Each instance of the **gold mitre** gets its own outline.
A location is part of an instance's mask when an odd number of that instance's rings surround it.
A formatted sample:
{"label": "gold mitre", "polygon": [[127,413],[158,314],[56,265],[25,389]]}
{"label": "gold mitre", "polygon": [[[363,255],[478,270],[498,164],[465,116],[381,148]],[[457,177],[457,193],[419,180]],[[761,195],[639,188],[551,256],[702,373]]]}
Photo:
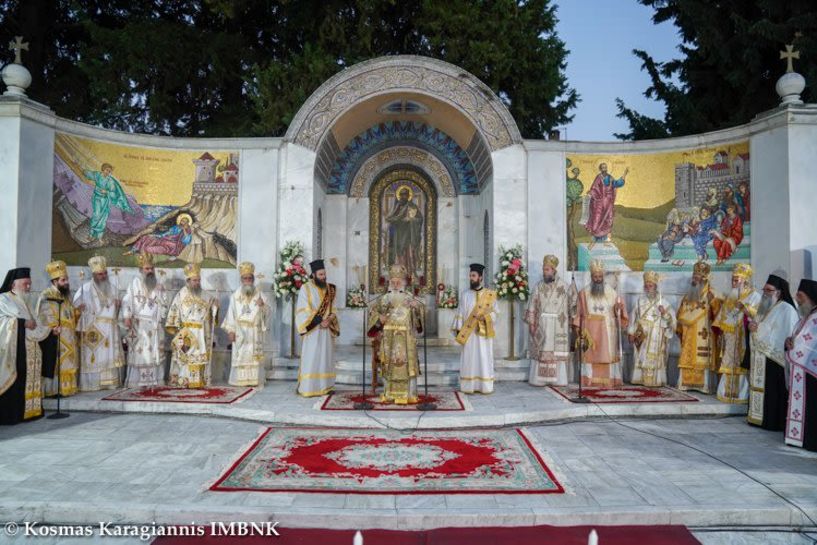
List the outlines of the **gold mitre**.
{"label": "gold mitre", "polygon": [[738,263],[733,267],[732,276],[744,279],[748,279],[752,277],[753,271],[750,265],[746,263]]}
{"label": "gold mitre", "polygon": [[407,271],[405,267],[401,265],[392,265],[389,270],[389,278],[391,279],[398,278],[406,281],[407,275]]}
{"label": "gold mitre", "polygon": [[550,266],[556,269],[559,263],[559,259],[555,255],[549,254],[544,256],[543,261],[543,266]]}
{"label": "gold mitre", "polygon": [[711,270],[711,266],[707,263],[703,261],[698,261],[693,268],[693,273],[698,274],[707,279]]}
{"label": "gold mitre", "polygon": [[96,274],[97,273],[105,272],[107,268],[107,262],[105,256],[95,256],[90,258],[88,262],[88,266],[90,267],[92,273]]}
{"label": "gold mitre", "polygon": [[254,276],[255,272],[255,267],[253,263],[245,261],[239,264],[239,270],[240,276],[250,275]]}
{"label": "gold mitre", "polygon": [[649,282],[653,283],[657,285],[659,282],[659,275],[657,271],[644,271],[643,275],[643,279],[644,283]]}
{"label": "gold mitre", "polygon": [[154,260],[152,254],[145,252],[141,252],[137,257],[139,267],[147,267],[154,266]]}
{"label": "gold mitre", "polygon": [[591,273],[600,272],[605,272],[605,268],[604,263],[602,260],[596,259],[590,263],[590,269]]}
{"label": "gold mitre", "polygon": [[201,268],[199,264],[195,263],[189,263],[184,266],[184,271],[185,277],[189,279],[192,278],[200,278]]}
{"label": "gold mitre", "polygon": [[67,271],[66,262],[59,260],[53,261],[47,264],[46,271],[52,281],[67,275]]}

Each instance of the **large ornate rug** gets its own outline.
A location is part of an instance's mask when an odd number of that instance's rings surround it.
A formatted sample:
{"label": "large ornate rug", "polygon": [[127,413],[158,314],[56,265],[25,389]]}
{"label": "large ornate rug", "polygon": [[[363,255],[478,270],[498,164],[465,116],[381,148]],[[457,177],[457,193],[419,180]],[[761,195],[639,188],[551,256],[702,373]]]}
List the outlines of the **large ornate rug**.
{"label": "large ornate rug", "polygon": [[185,403],[230,404],[244,399],[256,389],[249,387],[243,387],[223,386],[194,389],[177,388],[166,386],[154,386],[122,390],[115,392],[102,400],[140,402],[164,402]]}
{"label": "large ornate rug", "polygon": [[210,489],[216,491],[304,492],[382,494],[456,494],[479,493],[528,494],[563,493],[563,489],[522,429],[450,431],[419,431],[409,434],[394,430],[311,429],[298,428],[268,428]]}
{"label": "large ornate rug", "polygon": [[[319,409],[329,411],[333,410],[340,411],[355,410],[354,403],[369,400],[374,406],[372,410],[379,411],[417,411],[416,405],[399,405],[380,401],[380,394],[369,394],[365,396],[361,392],[339,391],[330,394],[325,400],[320,401]],[[420,402],[428,401],[437,404],[436,411],[467,411],[466,405],[458,392],[454,391],[441,391],[439,392],[429,392],[429,396],[419,395]]]}
{"label": "large ornate rug", "polygon": [[[668,387],[653,388],[633,385],[628,385],[617,388],[591,387],[582,387],[582,396],[594,403],[616,403],[697,402],[697,398],[675,389]],[[569,401],[575,401],[579,396],[579,389],[577,384],[567,386],[549,386],[556,392]]]}

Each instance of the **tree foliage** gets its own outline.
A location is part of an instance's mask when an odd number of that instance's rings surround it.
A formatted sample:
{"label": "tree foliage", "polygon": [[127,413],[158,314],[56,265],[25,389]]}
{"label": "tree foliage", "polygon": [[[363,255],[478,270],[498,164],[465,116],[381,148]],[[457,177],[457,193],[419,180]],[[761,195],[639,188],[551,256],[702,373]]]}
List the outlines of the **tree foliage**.
{"label": "tree foliage", "polygon": [[525,137],[537,138],[568,120],[578,97],[564,77],[566,49],[555,33],[556,13],[549,0],[227,0],[0,0],[0,43],[6,43],[15,35],[23,35],[32,48],[23,61],[35,77],[29,96],[52,107],[61,116],[118,129],[160,134],[191,136],[282,135],[298,108],[323,81],[342,69],[363,60],[390,54],[428,55],[460,66],[482,79],[506,103]]}
{"label": "tree foliage", "polygon": [[677,27],[682,41],[680,58],[659,63],[643,50],[634,51],[652,81],[644,96],[663,102],[667,109],[663,119],[650,118],[626,106],[623,101],[618,100],[619,117],[626,119],[631,127],[628,133],[615,135],[623,139],[638,139],[685,135],[730,127],[750,121],[754,116],[779,104],[779,98],[775,91],[775,82],[785,70],[786,66],[779,53],[787,43],[800,50],[800,60],[795,62],[795,69],[805,76],[808,86],[803,95],[804,100],[817,100],[814,86],[817,82],[817,2],[809,0],[638,0],[644,5],[654,9],[653,21],[657,24],[670,21]]}

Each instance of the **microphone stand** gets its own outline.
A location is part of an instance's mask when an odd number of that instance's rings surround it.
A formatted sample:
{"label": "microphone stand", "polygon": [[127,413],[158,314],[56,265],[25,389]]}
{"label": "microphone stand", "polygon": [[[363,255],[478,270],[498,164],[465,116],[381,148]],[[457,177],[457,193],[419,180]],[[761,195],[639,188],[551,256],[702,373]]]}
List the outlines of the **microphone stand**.
{"label": "microphone stand", "polygon": [[[69,417],[69,413],[65,413],[61,412],[60,401],[62,397],[61,392],[61,332],[56,339],[57,344],[56,367],[56,372],[57,392],[56,396],[57,402],[57,407],[56,412],[46,417],[48,419],[61,419]],[[57,327],[61,327],[61,309],[63,301],[62,299],[53,299],[49,298],[48,301],[57,303]]]}
{"label": "microphone stand", "polygon": [[353,406],[355,410],[373,410],[374,404],[367,399],[366,388],[366,349],[368,336],[367,333],[369,306],[384,297],[386,293],[384,293],[369,300],[364,308],[362,330],[362,340],[363,344],[362,357],[362,397],[363,397],[362,401],[355,402]]}
{"label": "microphone stand", "polygon": [[[577,337],[577,346],[575,351],[578,370],[578,397],[570,400],[574,403],[578,403],[582,404],[587,403],[591,403],[589,399],[583,396],[582,377],[582,368],[581,370],[584,352],[584,340],[583,336],[584,328],[584,315],[579,307],[581,298],[581,293],[576,288],[576,307],[579,318],[579,329]],[[576,286],[574,273],[572,273],[572,283],[575,289]]]}
{"label": "microphone stand", "polygon": [[424,398],[423,402],[417,405],[417,409],[421,411],[432,411],[437,409],[437,405],[434,403],[429,401],[428,386],[428,370],[427,366],[428,362],[427,353],[427,340],[426,307],[425,303],[418,301],[423,307],[423,345],[424,367]]}

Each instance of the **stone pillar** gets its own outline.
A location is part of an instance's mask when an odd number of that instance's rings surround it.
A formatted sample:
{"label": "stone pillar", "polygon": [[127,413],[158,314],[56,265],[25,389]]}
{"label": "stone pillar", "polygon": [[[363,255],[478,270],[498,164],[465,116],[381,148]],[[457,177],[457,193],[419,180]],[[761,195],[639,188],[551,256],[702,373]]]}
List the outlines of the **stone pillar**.
{"label": "stone pillar", "polygon": [[32,267],[33,289],[40,292],[49,282],[43,268],[50,259],[51,245],[52,183],[55,114],[47,107],[21,96],[2,96],[0,100],[0,170],[3,174],[0,178],[0,261],[4,270],[0,274],[5,274],[5,269],[20,266]]}

